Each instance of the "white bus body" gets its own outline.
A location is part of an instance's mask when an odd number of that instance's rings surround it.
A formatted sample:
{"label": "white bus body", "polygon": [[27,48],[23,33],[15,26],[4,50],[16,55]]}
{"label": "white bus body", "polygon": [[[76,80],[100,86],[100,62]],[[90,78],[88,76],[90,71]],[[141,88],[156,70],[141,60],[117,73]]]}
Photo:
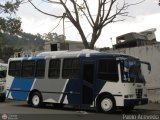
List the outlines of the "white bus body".
{"label": "white bus body", "polygon": [[88,50],[84,50],[80,51],[75,51],[77,52],[70,51],[48,52],[44,52],[35,57],[23,58],[9,58],[9,66],[7,74],[7,92],[6,97],[10,99],[21,100],[25,100],[34,107],[40,107],[44,103],[55,103],[60,105],[65,104],[82,106],[95,107],[99,111],[108,112],[112,112],[118,108],[122,108],[126,110],[131,110],[136,105],[147,104],[148,102],[145,85],[145,81],[140,68],[141,67],[139,59],[129,56],[121,54],[115,54],[101,53],[96,51]]}

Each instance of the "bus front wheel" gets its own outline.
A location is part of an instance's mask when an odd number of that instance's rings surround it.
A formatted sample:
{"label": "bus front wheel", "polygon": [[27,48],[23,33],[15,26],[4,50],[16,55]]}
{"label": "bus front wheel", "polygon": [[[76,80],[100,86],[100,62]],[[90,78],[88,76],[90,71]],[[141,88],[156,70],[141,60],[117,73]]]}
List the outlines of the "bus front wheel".
{"label": "bus front wheel", "polygon": [[30,101],[31,99],[31,105],[36,108],[41,107],[43,103],[42,101],[42,97],[40,93],[39,92],[35,92],[33,93],[32,93],[31,97]]}
{"label": "bus front wheel", "polygon": [[112,113],[116,110],[115,101],[113,97],[109,95],[104,95],[106,96],[102,96],[97,103],[97,108],[98,112],[108,113]]}

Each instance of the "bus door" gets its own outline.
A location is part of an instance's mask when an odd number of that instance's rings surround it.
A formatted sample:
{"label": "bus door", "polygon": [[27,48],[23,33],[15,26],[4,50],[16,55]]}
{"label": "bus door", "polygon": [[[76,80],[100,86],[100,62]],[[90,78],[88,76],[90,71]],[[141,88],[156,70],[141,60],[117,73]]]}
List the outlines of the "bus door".
{"label": "bus door", "polygon": [[83,63],[82,74],[82,105],[90,105],[92,104],[94,99],[92,98],[94,98],[94,94],[93,90],[94,92],[94,88],[95,72],[95,62],[85,62]]}

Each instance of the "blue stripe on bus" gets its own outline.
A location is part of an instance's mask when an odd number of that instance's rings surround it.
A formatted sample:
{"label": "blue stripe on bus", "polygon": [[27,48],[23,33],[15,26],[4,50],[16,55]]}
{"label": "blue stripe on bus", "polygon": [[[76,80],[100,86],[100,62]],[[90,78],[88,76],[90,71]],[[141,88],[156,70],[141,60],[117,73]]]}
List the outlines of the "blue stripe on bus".
{"label": "blue stripe on bus", "polygon": [[[80,104],[81,100],[81,94],[80,96],[81,91],[81,87],[82,83],[81,84],[82,81],[78,79],[70,79],[68,82],[64,91],[64,95],[63,93],[60,103],[63,103],[65,99],[66,95],[67,96],[68,104],[70,104],[75,105]],[[79,94],[76,94],[77,93]]]}
{"label": "blue stripe on bus", "polygon": [[15,78],[13,81],[13,82],[10,89],[11,91],[10,90],[12,98],[16,100],[27,100],[28,95],[31,88],[33,84],[34,80],[34,78]]}

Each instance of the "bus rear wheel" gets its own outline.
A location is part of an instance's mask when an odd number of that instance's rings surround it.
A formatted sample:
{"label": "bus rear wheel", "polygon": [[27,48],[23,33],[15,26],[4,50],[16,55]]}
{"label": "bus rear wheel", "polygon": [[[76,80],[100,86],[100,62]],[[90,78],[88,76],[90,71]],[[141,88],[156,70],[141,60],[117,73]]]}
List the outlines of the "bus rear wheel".
{"label": "bus rear wheel", "polygon": [[31,101],[31,105],[36,108],[41,107],[43,103],[42,101],[42,97],[40,93],[39,92],[36,92],[32,93],[30,100]]}
{"label": "bus rear wheel", "polygon": [[112,113],[115,112],[116,108],[115,103],[115,101],[113,97],[109,95],[105,95],[104,97],[103,95],[97,103],[97,108],[98,112],[108,113]]}

